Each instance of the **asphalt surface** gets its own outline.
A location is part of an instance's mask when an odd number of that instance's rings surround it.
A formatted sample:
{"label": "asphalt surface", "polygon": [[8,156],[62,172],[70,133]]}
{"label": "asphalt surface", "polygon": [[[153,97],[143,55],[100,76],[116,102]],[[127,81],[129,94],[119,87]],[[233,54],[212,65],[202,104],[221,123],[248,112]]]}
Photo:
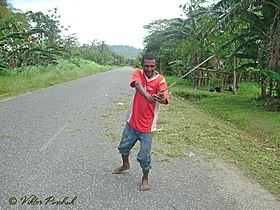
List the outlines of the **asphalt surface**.
{"label": "asphalt surface", "polygon": [[[151,190],[146,192],[139,192],[139,186],[142,174],[134,154],[131,158],[132,169],[116,176],[110,172],[121,163],[117,149],[118,141],[112,141],[107,133],[121,132],[125,123],[124,119],[113,123],[118,130],[110,131],[110,109],[120,102],[128,101],[132,91],[128,85],[133,68],[124,68],[107,72],[87,77],[48,88],[8,100],[0,102],[0,209],[132,209],[216,209],[247,209],[238,202],[238,195],[233,195],[221,187],[221,183],[216,178],[209,174],[208,168],[197,158],[175,159],[170,162],[154,162],[150,175]],[[264,205],[257,207],[252,205],[252,209],[265,209]],[[267,209],[278,209],[274,202],[272,206]],[[118,113],[125,117],[125,113]]]}

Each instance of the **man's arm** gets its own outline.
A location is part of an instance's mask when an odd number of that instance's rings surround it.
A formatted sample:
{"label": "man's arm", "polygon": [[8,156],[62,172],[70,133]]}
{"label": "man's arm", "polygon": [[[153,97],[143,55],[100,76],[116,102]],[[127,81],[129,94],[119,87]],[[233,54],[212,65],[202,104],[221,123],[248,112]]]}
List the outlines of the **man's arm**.
{"label": "man's arm", "polygon": [[167,84],[165,78],[163,77],[157,89],[158,89],[158,93],[154,95],[155,100],[160,103],[163,104],[168,104],[169,102],[169,97],[167,88]]}
{"label": "man's arm", "polygon": [[145,90],[141,82],[140,81],[136,81],[135,80],[134,85],[136,89],[139,93],[141,95],[147,99],[150,104],[151,102],[151,104],[155,102],[155,98]]}

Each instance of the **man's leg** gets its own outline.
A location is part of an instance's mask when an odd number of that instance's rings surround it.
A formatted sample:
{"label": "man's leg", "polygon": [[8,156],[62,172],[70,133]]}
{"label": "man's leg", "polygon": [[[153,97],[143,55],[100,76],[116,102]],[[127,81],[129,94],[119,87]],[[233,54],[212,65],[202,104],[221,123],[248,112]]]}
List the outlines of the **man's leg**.
{"label": "man's leg", "polygon": [[122,166],[121,166],[117,168],[112,171],[113,174],[119,174],[124,171],[129,169],[130,168],[129,159],[129,155],[132,148],[135,144],[136,143],[136,139],[135,130],[127,123],[123,132],[121,141],[118,148],[120,153],[122,156],[122,162],[123,162]]}
{"label": "man's leg", "polygon": [[140,191],[146,191],[151,189],[151,187],[148,181],[148,178],[149,170],[143,170],[143,173],[142,182],[140,186]]}
{"label": "man's leg", "polygon": [[140,150],[137,156],[137,161],[139,162],[143,172],[142,181],[140,187],[140,191],[146,191],[151,189],[150,185],[148,180],[149,170],[151,167],[151,151],[152,137],[152,133],[142,133],[139,135],[140,143]]}
{"label": "man's leg", "polygon": [[129,155],[122,155],[122,157],[123,165],[117,168],[112,171],[113,174],[119,174],[126,170],[130,169],[129,160]]}

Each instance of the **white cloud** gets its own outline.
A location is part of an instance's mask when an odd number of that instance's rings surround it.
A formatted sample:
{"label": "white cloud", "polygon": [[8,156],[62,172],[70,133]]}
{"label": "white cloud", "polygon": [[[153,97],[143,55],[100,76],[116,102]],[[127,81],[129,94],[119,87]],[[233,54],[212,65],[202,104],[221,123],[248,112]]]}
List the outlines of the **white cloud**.
{"label": "white cloud", "polygon": [[36,11],[41,11],[46,14],[48,9],[58,8],[58,14],[61,15],[61,24],[67,26],[71,27],[70,33],[75,33],[80,43],[89,43],[96,38],[100,41],[105,41],[108,45],[117,44],[122,44],[142,48],[143,39],[147,34],[143,26],[157,19],[168,19],[178,17],[183,13],[179,7],[180,4],[188,3],[188,0],[95,0],[28,0],[10,0],[14,7],[25,12],[29,10]]}

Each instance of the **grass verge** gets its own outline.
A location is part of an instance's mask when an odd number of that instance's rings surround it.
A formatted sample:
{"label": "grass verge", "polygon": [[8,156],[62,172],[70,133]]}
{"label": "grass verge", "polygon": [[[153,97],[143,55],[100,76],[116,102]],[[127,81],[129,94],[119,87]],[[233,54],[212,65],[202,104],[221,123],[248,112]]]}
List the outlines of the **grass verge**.
{"label": "grass verge", "polygon": [[56,65],[51,64],[47,66],[37,66],[25,67],[17,69],[10,70],[6,76],[0,76],[0,100],[19,95],[25,93],[34,91],[40,89],[55,85],[60,83],[72,80],[94,74],[99,73],[113,69],[113,67],[109,66],[102,66],[97,64],[93,62],[82,60],[71,62],[63,60],[59,60]]}
{"label": "grass verge", "polygon": [[280,165],[279,152],[280,112],[272,112],[256,105],[249,99],[251,94],[243,95],[234,95],[231,93],[213,93],[191,89],[186,87],[176,87],[172,89],[171,102],[168,106],[162,106],[160,115],[158,121],[159,131],[155,133],[153,155],[159,154],[168,157],[183,157],[188,156],[188,151],[193,150],[214,154],[217,158],[231,162],[246,171],[246,173],[257,180],[271,192],[280,198]]}

